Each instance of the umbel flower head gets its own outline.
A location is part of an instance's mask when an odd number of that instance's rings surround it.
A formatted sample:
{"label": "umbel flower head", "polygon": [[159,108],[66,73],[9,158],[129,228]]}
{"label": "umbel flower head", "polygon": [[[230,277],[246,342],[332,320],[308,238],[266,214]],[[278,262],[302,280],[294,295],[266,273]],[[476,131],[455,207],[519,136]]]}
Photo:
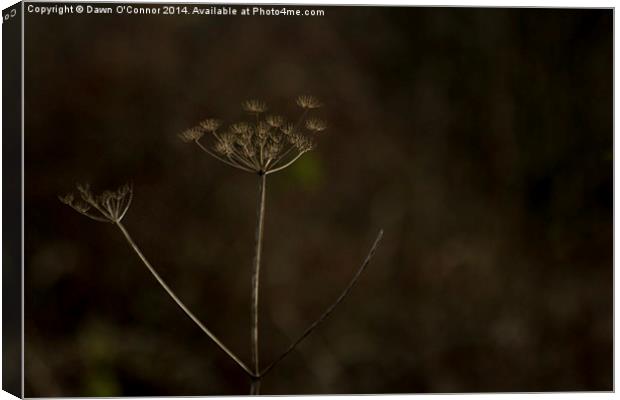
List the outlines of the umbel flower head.
{"label": "umbel flower head", "polygon": [[250,115],[247,120],[233,123],[222,129],[222,122],[212,118],[202,121],[198,125],[183,132],[179,136],[183,141],[196,143],[204,152],[221,161],[236,168],[261,175],[273,173],[282,170],[291,165],[305,153],[312,150],[315,146],[313,135],[327,130],[327,124],[322,120],[315,117],[308,117],[308,113],[320,107],[321,103],[312,96],[304,95],[297,98],[296,103],[301,109],[301,115],[294,124],[281,115],[268,113],[268,106],[262,101],[253,99],[242,102],[242,109]]}
{"label": "umbel flower head", "polygon": [[77,185],[78,197],[72,193],[63,196],[59,196],[60,201],[71,207],[78,212],[96,221],[116,223],[120,222],[125,215],[132,201],[133,191],[131,185],[125,185],[114,191],[105,191],[98,195],[94,195],[88,185]]}

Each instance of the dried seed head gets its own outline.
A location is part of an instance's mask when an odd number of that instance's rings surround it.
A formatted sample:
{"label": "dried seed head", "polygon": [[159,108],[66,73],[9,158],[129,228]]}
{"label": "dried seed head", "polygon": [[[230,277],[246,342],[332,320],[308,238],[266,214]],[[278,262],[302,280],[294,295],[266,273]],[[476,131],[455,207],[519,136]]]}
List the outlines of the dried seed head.
{"label": "dried seed head", "polygon": [[283,139],[284,136],[279,134],[273,133],[269,136],[269,140],[274,143],[280,143],[284,140]]}
{"label": "dried seed head", "polygon": [[303,152],[307,152],[313,150],[315,147],[315,143],[314,141],[310,139],[306,139],[299,147],[299,150]]}
{"label": "dried seed head", "polygon": [[300,134],[294,134],[290,136],[290,142],[298,151],[302,152],[306,152],[312,150],[314,146],[312,141],[308,138],[307,137]]}
{"label": "dried seed head", "polygon": [[230,130],[234,133],[238,134],[242,134],[250,132],[250,125],[244,122],[239,122],[241,123],[236,123],[230,126]]}
{"label": "dried seed head", "polygon": [[275,159],[283,149],[281,143],[271,142],[265,146],[265,154],[267,159]]}
{"label": "dried seed head", "polygon": [[64,196],[60,195],[58,197],[60,201],[64,204],[69,205],[73,204],[74,200],[74,196],[73,193],[69,193]]}
{"label": "dried seed head", "polygon": [[274,115],[270,115],[266,117],[266,122],[272,127],[277,128],[281,127],[284,123],[285,121],[283,117],[281,116]]}
{"label": "dried seed head", "polygon": [[204,135],[204,131],[202,129],[198,128],[194,127],[196,128],[191,128],[186,130],[179,135],[180,138],[185,142],[190,142],[198,140]]}
{"label": "dried seed head", "polygon": [[94,201],[94,197],[90,189],[90,185],[86,183],[87,184],[77,184],[76,186],[79,193],[82,199],[88,203],[90,203]]}
{"label": "dried seed head", "polygon": [[253,99],[252,100],[248,100],[242,103],[242,106],[245,111],[252,113],[262,113],[266,111],[267,111],[267,107],[265,103],[259,100]]}
{"label": "dried seed head", "polygon": [[220,154],[228,157],[229,156],[233,154],[234,150],[234,148],[231,142],[227,140],[220,140],[222,141],[218,141],[215,145],[215,150]]}
{"label": "dried seed head", "polygon": [[[327,125],[324,121],[314,118],[305,119],[309,111],[322,105],[315,97],[305,95],[297,97],[296,102],[303,110],[296,124],[288,123],[284,117],[276,114],[260,115],[268,110],[266,104],[259,100],[249,100],[242,103],[243,109],[252,115],[249,121],[242,121],[231,124],[222,133],[216,132],[221,126],[221,121],[214,119],[208,119],[201,122],[198,127],[186,131],[180,135],[186,141],[195,141],[204,152],[224,163],[248,172],[267,173],[273,173],[284,169],[291,165],[306,152],[314,148],[314,141],[301,131],[320,132],[326,129]],[[208,140],[198,141],[206,132],[212,132],[213,136]]]}
{"label": "dried seed head", "polygon": [[92,219],[103,222],[120,222],[127,211],[131,203],[133,192],[130,185],[125,185],[114,191],[105,191],[101,194],[97,196],[93,195],[88,185],[77,185],[77,189],[81,199],[76,199],[72,193],[63,196],[59,196],[60,201],[71,207],[78,212]]}
{"label": "dried seed head", "polygon": [[91,208],[88,204],[81,201],[76,201],[71,204],[71,205],[75,210],[83,214],[86,214]]}
{"label": "dried seed head", "polygon": [[88,204],[78,199],[75,199],[74,193],[69,193],[64,196],[58,196],[59,200],[64,204],[69,206],[73,208],[77,211],[84,214],[91,208]]}
{"label": "dried seed head", "polygon": [[318,99],[312,96],[308,95],[302,95],[297,97],[296,101],[297,105],[303,108],[308,109],[313,109],[321,107],[321,103],[318,100]]}
{"label": "dried seed head", "polygon": [[290,135],[292,134],[294,130],[294,125],[291,123],[289,123],[284,125],[280,128],[283,134],[284,133],[286,135]]}
{"label": "dried seed head", "polygon": [[257,124],[256,128],[256,132],[258,136],[261,140],[264,140],[267,136],[271,128],[269,124],[263,121],[261,121]]}
{"label": "dried seed head", "polygon": [[319,132],[324,131],[327,127],[326,123],[323,121],[319,119],[315,118],[311,118],[311,119],[306,120],[305,125],[307,129],[313,132]]}
{"label": "dried seed head", "polygon": [[200,127],[209,132],[215,132],[221,125],[221,121],[216,119],[210,118],[199,123]]}

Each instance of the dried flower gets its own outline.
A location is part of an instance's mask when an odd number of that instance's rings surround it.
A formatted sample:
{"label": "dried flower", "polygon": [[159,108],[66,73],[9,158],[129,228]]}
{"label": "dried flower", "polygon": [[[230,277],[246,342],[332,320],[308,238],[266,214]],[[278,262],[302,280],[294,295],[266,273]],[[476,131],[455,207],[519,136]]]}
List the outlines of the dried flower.
{"label": "dried flower", "polygon": [[99,195],[94,195],[90,189],[89,185],[77,185],[77,190],[80,196],[78,200],[72,192],[64,196],[59,196],[59,200],[63,203],[71,207],[78,212],[92,219],[103,222],[110,222],[115,223],[120,222],[126,213],[132,201],[133,191],[131,185],[124,185],[115,191],[105,191]]}
{"label": "dried flower", "polygon": [[181,139],[185,142],[192,142],[198,140],[204,135],[204,131],[202,129],[198,128],[191,128],[184,131],[179,135]]}
{"label": "dried flower", "polygon": [[221,121],[216,119],[211,118],[203,121],[199,124],[201,128],[209,132],[216,132],[217,130],[221,125]]}
{"label": "dried flower", "polygon": [[252,100],[248,100],[242,103],[242,106],[245,111],[252,113],[262,113],[266,111],[267,111],[267,107],[265,103],[259,100],[253,99]]}
{"label": "dried flower", "polygon": [[256,125],[256,133],[259,139],[264,141],[272,128],[269,124],[263,121],[259,121]]}
{"label": "dried flower", "polygon": [[283,125],[285,121],[284,117],[280,116],[272,115],[270,115],[266,117],[266,123],[275,128],[279,128]]}
{"label": "dried flower", "polygon": [[234,149],[233,142],[229,140],[219,140],[215,145],[215,150],[220,154],[225,156],[229,156],[233,154],[234,153]]}
{"label": "dried flower", "polygon": [[251,121],[241,121],[230,124],[224,134],[214,134],[209,143],[204,144],[200,141],[205,131],[215,132],[222,125],[218,120],[210,119],[201,122],[198,127],[188,130],[180,135],[183,140],[196,142],[203,151],[224,163],[245,171],[261,174],[270,174],[281,170],[291,165],[302,155],[314,148],[314,141],[299,131],[300,125],[304,126],[311,132],[319,132],[325,130],[327,126],[322,120],[315,118],[303,119],[309,111],[320,106],[319,100],[311,96],[299,96],[296,101],[304,110],[297,124],[286,123],[283,116],[273,114],[261,118],[260,114],[267,110],[265,103],[259,100],[249,100],[243,103],[243,110],[256,115]]}
{"label": "dried flower", "polygon": [[230,126],[230,130],[235,133],[240,134],[248,133],[250,130],[250,128],[249,124],[244,122],[239,122],[241,123],[236,123]]}
{"label": "dried flower", "polygon": [[280,127],[281,131],[286,135],[288,135],[292,134],[294,129],[294,125],[291,123],[287,124],[286,124]]}
{"label": "dried flower", "polygon": [[326,129],[327,127],[326,123],[323,121],[319,119],[315,118],[311,118],[311,119],[306,120],[306,124],[305,124],[307,129],[314,132],[320,132]]}
{"label": "dried flower", "polygon": [[306,152],[311,150],[315,147],[313,143],[310,139],[305,136],[298,134],[292,134],[289,139],[291,144],[301,152]]}
{"label": "dried flower", "polygon": [[296,100],[297,105],[303,108],[308,109],[313,109],[321,107],[322,104],[315,97],[307,95],[301,95],[303,96],[298,96]]}

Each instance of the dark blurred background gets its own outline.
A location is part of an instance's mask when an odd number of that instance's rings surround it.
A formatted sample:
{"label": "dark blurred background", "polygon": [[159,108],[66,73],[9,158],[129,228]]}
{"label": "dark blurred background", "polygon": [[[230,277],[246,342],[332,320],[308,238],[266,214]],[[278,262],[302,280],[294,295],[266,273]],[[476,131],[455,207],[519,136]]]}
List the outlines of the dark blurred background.
{"label": "dark blurred background", "polygon": [[234,121],[241,117],[240,101],[261,97],[277,112],[296,117],[295,95],[311,93],[325,101],[320,113],[331,125],[314,150],[291,168],[268,179],[265,249],[261,291],[261,361],[266,366],[334,300],[361,262],[380,227],[386,235],[374,259],[357,286],[333,316],[262,382],[263,394],[299,394],[612,390],[612,24],[613,10],[325,7],[325,17],[247,17],[26,15],[26,172],[26,365],[26,396],[225,395],[249,393],[249,383],[242,371],[205,337],[166,295],[113,226],[89,220],[61,204],[56,196],[72,190],[76,182],[91,182],[95,190],[113,188],[131,180],[135,186],[135,200],[124,222],[147,256],[183,300],[228,346],[250,362],[249,305],[257,178],[206,157],[197,147],[180,142],[176,134],[209,116]]}

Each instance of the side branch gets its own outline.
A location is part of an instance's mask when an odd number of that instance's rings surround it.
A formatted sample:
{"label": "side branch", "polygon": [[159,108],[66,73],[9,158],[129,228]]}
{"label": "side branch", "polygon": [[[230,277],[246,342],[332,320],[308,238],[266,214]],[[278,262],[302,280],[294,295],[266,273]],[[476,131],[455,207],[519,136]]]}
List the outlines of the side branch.
{"label": "side branch", "polygon": [[235,162],[230,161],[223,158],[214,153],[200,143],[198,139],[194,140],[194,141],[200,148],[203,151],[214,158],[220,161],[238,169],[244,170],[244,171],[253,173],[256,172],[239,164]]}
{"label": "side branch", "polygon": [[135,252],[144,264],[162,287],[175,302],[209,338],[223,351],[232,359],[251,377],[255,377],[256,375],[230,350],[208,329],[197,318],[174,293],[171,289],[159,275],[146,258],[133,240],[124,226],[117,220],[116,224],[123,234],[125,238]]}
{"label": "side branch", "polygon": [[297,155],[283,165],[274,168],[267,171],[266,170],[266,174],[271,174],[277,172],[286,168],[291,165],[296,161],[304,154],[308,151],[300,151]]}
{"label": "side branch", "polygon": [[328,307],[326,311],[305,330],[303,334],[288,347],[286,351],[285,351],[262,371],[259,375],[260,379],[269,372],[290,353],[307,337],[317,328],[317,326],[327,319],[334,310],[344,299],[348,294],[359,278],[364,270],[370,262],[374,254],[383,235],[383,230],[380,230],[368,254],[360,267],[349,283],[334,303]]}

